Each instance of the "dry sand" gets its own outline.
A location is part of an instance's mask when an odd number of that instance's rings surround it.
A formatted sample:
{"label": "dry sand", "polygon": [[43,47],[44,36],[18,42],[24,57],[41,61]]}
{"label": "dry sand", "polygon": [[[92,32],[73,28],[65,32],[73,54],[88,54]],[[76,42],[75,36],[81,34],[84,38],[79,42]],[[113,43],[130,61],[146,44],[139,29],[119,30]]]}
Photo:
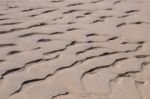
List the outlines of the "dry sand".
{"label": "dry sand", "polygon": [[0,0],[0,99],[150,99],[150,0]]}

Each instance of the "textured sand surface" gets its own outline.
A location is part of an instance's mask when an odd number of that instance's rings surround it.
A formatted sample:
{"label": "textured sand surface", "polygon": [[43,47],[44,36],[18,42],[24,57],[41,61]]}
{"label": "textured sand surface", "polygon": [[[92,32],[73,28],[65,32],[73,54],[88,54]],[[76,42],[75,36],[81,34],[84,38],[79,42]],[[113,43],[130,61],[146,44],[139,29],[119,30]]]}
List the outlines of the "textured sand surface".
{"label": "textured sand surface", "polygon": [[0,99],[150,99],[150,0],[0,0]]}

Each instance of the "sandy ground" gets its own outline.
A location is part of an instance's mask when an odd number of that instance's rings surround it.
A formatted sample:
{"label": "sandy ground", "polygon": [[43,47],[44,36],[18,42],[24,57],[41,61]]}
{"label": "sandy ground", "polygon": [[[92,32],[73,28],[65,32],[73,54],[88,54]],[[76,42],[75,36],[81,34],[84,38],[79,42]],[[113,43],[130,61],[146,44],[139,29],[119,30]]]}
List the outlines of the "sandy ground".
{"label": "sandy ground", "polygon": [[150,99],[150,0],[0,0],[0,99]]}

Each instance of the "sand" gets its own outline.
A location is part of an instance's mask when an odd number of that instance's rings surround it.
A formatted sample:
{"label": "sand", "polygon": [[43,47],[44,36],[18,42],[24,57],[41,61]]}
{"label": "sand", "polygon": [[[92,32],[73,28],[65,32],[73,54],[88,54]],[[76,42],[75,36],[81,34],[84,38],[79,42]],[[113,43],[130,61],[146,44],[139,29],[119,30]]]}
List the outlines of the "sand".
{"label": "sand", "polygon": [[150,0],[0,0],[0,99],[150,99],[150,16]]}

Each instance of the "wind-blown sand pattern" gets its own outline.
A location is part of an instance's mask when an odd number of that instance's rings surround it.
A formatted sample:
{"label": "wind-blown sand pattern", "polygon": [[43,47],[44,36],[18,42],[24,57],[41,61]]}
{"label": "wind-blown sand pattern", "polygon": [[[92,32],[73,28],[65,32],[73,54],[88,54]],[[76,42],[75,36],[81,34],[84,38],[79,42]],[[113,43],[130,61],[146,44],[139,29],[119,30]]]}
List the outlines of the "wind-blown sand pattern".
{"label": "wind-blown sand pattern", "polygon": [[150,0],[0,0],[0,99],[150,99]]}

